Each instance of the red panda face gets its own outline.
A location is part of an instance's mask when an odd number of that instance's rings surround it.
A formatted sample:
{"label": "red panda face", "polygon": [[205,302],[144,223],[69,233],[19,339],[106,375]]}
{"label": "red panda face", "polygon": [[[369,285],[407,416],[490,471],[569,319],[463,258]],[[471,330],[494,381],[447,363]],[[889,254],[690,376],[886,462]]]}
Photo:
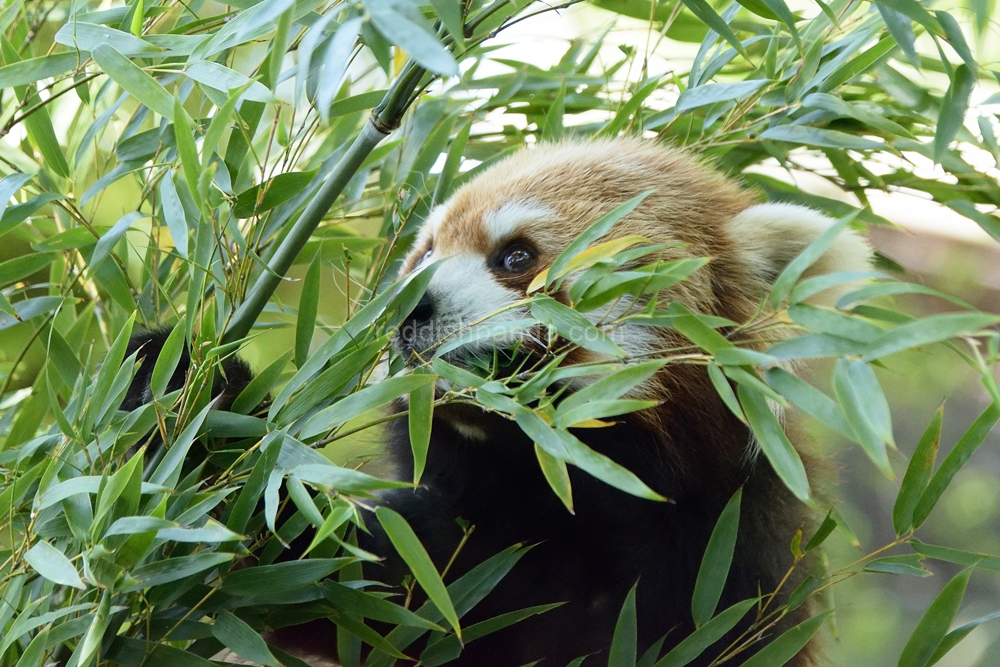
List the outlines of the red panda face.
{"label": "red panda face", "polygon": [[[754,313],[772,280],[788,262],[832,222],[810,209],[783,205],[754,206],[751,194],[687,154],[649,141],[618,139],[598,141],[543,144],[524,150],[483,172],[431,212],[401,270],[404,275],[432,262],[441,261],[423,299],[399,331],[393,343],[404,356],[417,355],[427,361],[438,343],[470,327],[527,319],[530,307],[523,303],[532,280],[599,217],[646,190],[653,191],[634,211],[617,223],[603,240],[638,235],[655,244],[668,244],[661,260],[706,256],[712,260],[689,279],[667,290],[664,299],[681,301],[693,310],[743,322]],[[480,340],[446,355],[448,360],[459,364],[467,355],[483,353],[518,342],[539,343],[539,331],[526,330]],[[610,335],[629,354],[644,352],[657,344],[658,331],[627,324]],[[835,270],[848,270],[851,265],[867,265],[868,249],[859,238],[849,235],[853,246],[836,256]],[[595,323],[608,314],[600,310],[587,315]],[[552,295],[566,302],[569,284],[563,284],[564,293]],[[829,271],[820,261],[813,273]]]}

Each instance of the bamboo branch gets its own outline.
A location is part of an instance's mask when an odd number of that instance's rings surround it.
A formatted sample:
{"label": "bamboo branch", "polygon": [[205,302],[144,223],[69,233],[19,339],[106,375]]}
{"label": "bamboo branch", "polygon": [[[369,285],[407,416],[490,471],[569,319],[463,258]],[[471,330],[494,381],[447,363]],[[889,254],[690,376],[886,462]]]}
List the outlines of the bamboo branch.
{"label": "bamboo branch", "polygon": [[268,263],[268,270],[261,273],[228,324],[223,340],[223,344],[240,340],[248,334],[276,288],[330,208],[373,149],[399,125],[411,102],[412,95],[426,71],[411,61],[389,89],[350,148],[323,183],[312,200],[291,228]]}

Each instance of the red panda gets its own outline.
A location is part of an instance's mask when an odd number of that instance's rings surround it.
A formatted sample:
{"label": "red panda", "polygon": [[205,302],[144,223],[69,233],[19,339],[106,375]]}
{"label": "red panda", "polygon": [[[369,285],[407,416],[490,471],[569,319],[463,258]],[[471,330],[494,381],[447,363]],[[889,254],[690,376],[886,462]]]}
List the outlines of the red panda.
{"label": "red panda", "polygon": [[[701,366],[671,364],[639,389],[660,406],[620,418],[611,428],[577,430],[580,440],[638,474],[649,487],[675,501],[671,505],[635,498],[571,468],[576,514],[570,514],[549,488],[535,458],[532,441],[512,422],[467,405],[443,405],[435,413],[430,448],[420,488],[388,492],[381,500],[404,515],[440,567],[448,561],[461,537],[456,517],[476,526],[450,572],[456,575],[517,542],[536,545],[462,623],[472,623],[521,608],[555,602],[567,604],[467,644],[455,665],[511,667],[541,660],[557,667],[590,653],[585,664],[606,662],[619,609],[632,584],[636,584],[640,652],[665,635],[664,652],[694,630],[690,604],[699,566],[714,524],[728,499],[742,485],[743,506],[736,553],[719,609],[776,588],[792,561],[789,544],[796,531],[810,523],[809,510],[786,489],[764,457],[754,456],[752,434],[722,403]],[[452,332],[523,299],[531,281],[598,217],[644,191],[653,190],[606,238],[636,235],[667,246],[664,258],[710,257],[709,264],[661,296],[697,311],[744,323],[756,313],[782,269],[833,222],[808,208],[781,204],[755,204],[754,195],[682,151],[645,141],[617,139],[540,145],[526,149],[488,169],[431,212],[401,269],[404,275],[431,261],[441,261],[421,302],[397,332],[393,346],[406,357],[428,351]],[[848,230],[805,275],[869,269],[871,250],[858,235]],[[616,342],[633,357],[685,342],[677,331],[627,325],[616,332]],[[387,445],[401,479],[411,479],[412,461],[405,420],[395,421]],[[508,335],[446,353],[447,361],[460,365],[473,354],[513,344],[516,338]],[[367,578],[398,584],[406,569],[391,563],[366,569]],[[333,655],[333,637],[314,632],[306,652]],[[737,629],[691,665],[706,665],[739,633]],[[808,604],[787,615],[773,636],[809,615]],[[789,664],[804,667],[814,662],[808,647]],[[597,355],[579,347],[568,361],[591,361]],[[366,546],[385,556],[393,549],[377,538]],[[499,317],[512,320],[527,316],[526,309],[512,308]],[[726,664],[741,664],[753,648]],[[519,336],[530,347],[533,333]]]}
{"label": "red panda", "polygon": [[[744,491],[736,552],[719,609],[775,589],[793,561],[789,545],[796,531],[811,524],[810,512],[782,483],[764,456],[755,456],[752,433],[723,405],[701,365],[668,365],[638,389],[642,396],[657,400],[657,407],[621,417],[609,428],[577,430],[577,436],[590,447],[627,467],[672,504],[635,498],[571,467],[576,513],[570,514],[545,482],[530,439],[513,422],[469,405],[445,405],[436,410],[427,462],[419,488],[388,492],[379,500],[405,516],[439,567],[445,566],[463,535],[456,518],[476,526],[450,571],[454,577],[515,543],[535,545],[504,580],[462,620],[464,626],[528,606],[559,602],[566,604],[468,643],[453,665],[513,667],[539,661],[558,667],[587,654],[585,665],[606,662],[618,613],[629,590],[636,582],[639,652],[666,636],[663,653],[694,631],[690,602],[701,559],[721,509],[740,486]],[[645,191],[652,191],[606,238],[636,235],[665,246],[663,258],[708,257],[712,260],[689,279],[663,292],[662,300],[679,301],[692,310],[742,323],[754,316],[781,270],[833,222],[804,206],[756,203],[751,193],[683,151],[642,140],[614,139],[537,145],[509,157],[470,181],[430,213],[400,271],[405,275],[430,261],[441,261],[424,297],[395,335],[393,346],[407,359],[432,350],[448,334],[523,299],[532,280],[601,215]],[[869,269],[871,251],[861,236],[847,230],[805,275]],[[316,623],[277,631],[273,641],[302,655],[336,658],[334,626]],[[687,343],[676,330],[626,325],[617,331],[615,341],[632,357]],[[372,520],[373,535],[362,546],[390,559],[365,568],[365,578],[397,585],[406,573]],[[386,446],[400,479],[410,479],[413,466],[405,418],[391,422]],[[523,341],[530,350],[535,332],[481,341],[446,354],[448,362],[461,366],[472,355]],[[740,632],[738,627],[690,665],[706,665]],[[805,604],[783,619],[771,636],[803,620],[811,612]],[[809,646],[788,664],[803,667],[814,664],[814,650]],[[577,363],[598,359],[596,354],[579,347],[567,361]],[[513,307],[501,317],[518,320],[528,314]],[[741,664],[753,648],[725,664]],[[807,468],[818,468],[803,451]]]}

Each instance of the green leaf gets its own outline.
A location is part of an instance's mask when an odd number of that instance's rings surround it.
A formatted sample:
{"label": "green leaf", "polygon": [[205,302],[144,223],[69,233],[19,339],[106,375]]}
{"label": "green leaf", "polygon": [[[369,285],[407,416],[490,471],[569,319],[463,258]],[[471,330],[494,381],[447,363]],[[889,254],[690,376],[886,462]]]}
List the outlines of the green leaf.
{"label": "green leaf", "polygon": [[880,150],[886,148],[883,143],[835,130],[824,129],[802,125],[778,125],[763,132],[758,136],[762,139],[767,139],[816,147],[840,149],[867,150]]}
{"label": "green leaf", "polygon": [[859,317],[850,315],[831,309],[814,306],[810,304],[796,304],[788,307],[788,315],[795,321],[807,327],[838,337],[865,343],[871,343],[883,334],[885,330]]}
{"label": "green leaf", "polygon": [[209,403],[193,418],[176,439],[171,443],[166,455],[162,459],[149,479],[151,483],[173,488],[179,479],[185,458],[213,404]]}
{"label": "green leaf", "polygon": [[86,586],[80,578],[77,569],[65,555],[47,542],[43,540],[39,540],[24,554],[23,558],[33,569],[46,579],[56,584],[85,590]]}
{"label": "green leaf", "polygon": [[936,411],[931,421],[922,436],[912,456],[902,481],[893,509],[892,517],[893,525],[897,535],[901,535],[913,526],[913,514],[919,500],[926,489],[932,473],[939,447],[944,408],[943,403]]}
{"label": "green leaf", "polygon": [[232,211],[237,218],[246,218],[264,213],[291,199],[305,189],[312,181],[318,170],[311,170],[302,172],[289,172],[280,174],[265,182],[254,186],[238,194]]}
{"label": "green leaf", "polygon": [[804,412],[845,437],[852,440],[855,436],[854,431],[844,414],[841,407],[824,393],[804,380],[780,367],[776,366],[766,370],[767,383],[798,408]]}
{"label": "green leaf", "polygon": [[[62,26],[53,38],[55,42],[83,51],[94,51],[104,44],[111,44],[120,53],[126,56],[134,57],[146,54],[156,54],[165,50],[142,38],[142,36],[107,26],[85,21],[73,20]],[[77,56],[77,66],[83,60],[75,51],[72,55]]]}
{"label": "green leaf", "polygon": [[184,259],[188,259],[188,225],[185,211],[176,190],[173,180],[173,174],[165,174],[161,180],[158,189],[162,210],[162,214],[177,253]]}
{"label": "green leaf", "polygon": [[444,24],[448,31],[456,41],[460,45],[464,43],[464,25],[461,6],[459,0],[430,0],[431,5]]}
{"label": "green leaf", "polygon": [[627,595],[620,612],[615,628],[609,653],[608,667],[635,667],[637,656],[637,617],[635,596],[638,583],[632,586]]}
{"label": "green leaf", "polygon": [[742,411],[735,393],[730,383],[719,366],[715,363],[709,363],[707,369],[708,375],[717,393],[729,410],[742,422],[746,424],[747,420]]}
{"label": "green leaf", "polygon": [[563,83],[552,104],[549,108],[546,114],[540,130],[541,137],[548,141],[557,141],[561,139],[563,135],[563,124],[565,109],[566,84],[564,78]]}
{"label": "green leaf", "polygon": [[324,55],[323,84],[318,89],[316,99],[316,105],[324,121],[328,121],[331,104],[340,87],[340,83],[344,76],[351,61],[351,53],[358,39],[362,25],[362,18],[354,17],[345,21],[336,31],[330,40]]}
{"label": "green leaf", "polygon": [[545,284],[548,288],[565,275],[567,266],[574,257],[585,251],[598,240],[606,235],[617,222],[626,216],[638,206],[653,191],[645,191],[637,196],[617,206],[588,227],[583,233],[569,244],[566,248],[553,262],[547,271]]}
{"label": "green leaf", "polygon": [[942,641],[933,655],[927,663],[928,667],[937,663],[953,648],[980,625],[986,622],[1000,618],[1000,611],[998,611],[978,618],[955,629],[949,632]]}
{"label": "green leaf", "polygon": [[220,591],[235,596],[252,596],[264,592],[275,594],[311,586],[352,562],[353,558],[334,558],[312,559],[287,562],[270,565],[262,565],[231,572],[224,577]]}
{"label": "green leaf", "polygon": [[906,349],[927,345],[963,335],[970,335],[1000,322],[1000,316],[988,313],[973,312],[969,313],[951,313],[932,315],[904,324],[887,331],[871,343],[864,355],[864,359],[873,360]]}
{"label": "green leaf", "polygon": [[303,281],[299,304],[295,335],[295,366],[300,368],[309,354],[314,331],[318,307],[322,261],[321,255],[317,254],[310,264]]}
{"label": "green leaf", "polygon": [[786,631],[744,662],[742,667],[779,667],[785,664],[797,655],[812,638],[833,612],[829,611],[807,620]]}
{"label": "green leaf", "polygon": [[[374,490],[411,487],[410,483],[385,480],[380,479],[359,471],[334,465],[331,463],[326,462],[314,464],[309,463],[296,466],[293,470],[294,478],[319,486],[337,490],[342,493],[357,494],[369,493]],[[306,448],[306,451],[314,451]]]}
{"label": "green leaf", "polygon": [[0,263],[0,285],[7,285],[22,280],[51,265],[54,258],[54,253],[30,253],[20,257],[16,257]]}
{"label": "green leaf", "polygon": [[280,101],[262,84],[218,63],[204,60],[200,60],[189,64],[184,72],[187,77],[212,88],[228,93],[239,92],[238,99],[267,103],[275,103]]}
{"label": "green leaf", "polygon": [[281,667],[281,663],[277,660],[269,650],[264,640],[250,626],[230,612],[221,610],[217,615],[212,626],[212,634],[220,642],[241,657],[253,663],[273,667]]}
{"label": "green leaf", "polygon": [[248,414],[259,406],[267,396],[271,389],[275,385],[292,355],[293,351],[289,351],[279,357],[253,378],[249,384],[241,391],[234,401],[231,410],[238,414]]}
{"label": "green leaf", "polygon": [[722,511],[716,523],[701,561],[692,599],[692,614],[696,627],[700,627],[712,619],[726,583],[730,569],[735,548],[740,519],[740,510],[742,491],[742,486],[732,497]]}
{"label": "green leaf", "polygon": [[[186,344],[185,335],[185,327],[177,325],[170,333],[163,345],[153,367],[150,382],[150,389],[154,397],[160,398],[166,391],[170,380],[174,374],[181,356],[185,349]],[[146,356],[145,363],[149,363],[150,358]]]}
{"label": "green leaf", "polygon": [[374,648],[395,658],[408,659],[406,655],[397,650],[384,638],[380,634],[349,614],[335,613],[329,617],[336,625]]}
{"label": "green leaf", "polygon": [[532,616],[544,613],[562,605],[564,603],[555,603],[544,605],[539,605],[499,615],[481,622],[468,626],[464,630],[462,643],[453,635],[447,635],[440,641],[428,644],[427,649],[420,655],[420,663],[429,667],[436,667],[449,661],[460,655],[463,643],[467,644],[474,640],[495,632]]}
{"label": "green leaf", "polygon": [[572,496],[572,489],[567,467],[564,461],[553,456],[536,444],[534,450],[541,469],[546,480],[550,487],[571,514],[575,514]]}
{"label": "green leaf", "polygon": [[230,48],[241,45],[273,32],[276,28],[281,15],[295,4],[294,0],[269,0],[259,3],[241,12],[234,18],[226,23],[209,41],[198,47],[196,54],[207,60],[210,56]]}
{"label": "green leaf", "polygon": [[898,575],[905,575],[925,577],[931,576],[931,572],[922,565],[923,556],[919,554],[907,554],[896,556],[892,556],[875,559],[865,564],[864,571],[868,572]]}
{"label": "green leaf", "polygon": [[854,431],[858,442],[869,457],[888,478],[894,477],[888,458],[886,444],[894,446],[890,411],[885,397],[877,378],[869,365],[863,361],[848,362],[845,358],[837,362],[833,377],[833,385],[838,401]]}
{"label": "green leaf", "polygon": [[461,631],[457,614],[447,590],[431,559],[410,526],[402,516],[385,506],[381,506],[376,509],[376,516],[385,531],[387,536],[433,604],[448,622],[457,635],[461,640]]}
{"label": "green leaf", "polygon": [[81,62],[79,55],[74,52],[49,55],[12,62],[0,67],[0,89],[5,89],[25,86],[40,80],[58,76],[76,68]]}
{"label": "green leaf", "polygon": [[822,545],[822,544],[836,528],[838,524],[833,515],[832,509],[827,515],[822,523],[815,533],[806,544],[804,550],[805,554]]}
{"label": "green leaf", "polygon": [[98,66],[126,91],[140,102],[156,113],[166,118],[173,118],[174,98],[157,81],[123,55],[109,43],[102,43],[94,49],[91,55]]}
{"label": "green leaf", "polygon": [[750,610],[758,604],[759,600],[755,598],[736,603],[710,620],[686,637],[665,656],[655,663],[654,667],[684,667],[700,656],[705,650],[713,645],[737,625]]}
{"label": "green leaf", "polygon": [[49,644],[48,638],[49,628],[41,628],[31,640],[14,667],[43,667],[46,654]]}
{"label": "green leaf", "polygon": [[156,561],[136,569],[130,573],[135,582],[122,588],[122,592],[128,592],[143,589],[176,581],[205,572],[233,559],[234,554],[228,553],[214,553],[204,552],[189,556],[184,556]]}
{"label": "green leaf", "polygon": [[512,335],[538,325],[537,319],[518,319],[512,321],[486,322],[473,326],[463,333],[444,340],[434,351],[435,357],[439,357],[461,347],[483,341],[502,340],[511,340]]}
{"label": "green leaf", "polygon": [[710,325],[705,322],[702,316],[694,314],[679,302],[672,302],[668,308],[668,312],[673,318],[671,326],[688,338],[694,343],[711,354],[716,354],[722,350],[734,347],[732,343]]}
{"label": "green leaf", "polygon": [[979,569],[1000,572],[1000,557],[923,543],[913,538],[909,543],[917,552],[931,558],[965,566],[975,566]]}
{"label": "green leaf", "polygon": [[562,337],[579,346],[607,356],[620,358],[625,356],[625,352],[612,340],[589,321],[585,316],[573,309],[547,296],[541,296],[535,298],[531,305],[531,314],[538,320],[545,323],[556,331]]}
{"label": "green leaf", "polygon": [[949,43],[963,60],[971,72],[975,73],[979,71],[979,66],[974,57],[964,35],[961,27],[958,22],[952,15],[945,11],[936,10],[932,13],[937,19]]}
{"label": "green leaf", "polygon": [[1000,407],[991,403],[963,435],[949,453],[930,481],[913,510],[913,527],[917,528],[925,521],[941,496],[950,484],[955,475],[981,446],[1000,418]]}
{"label": "green leaf", "polygon": [[[185,179],[190,193],[196,204],[200,206],[201,195],[198,185],[202,172],[196,145],[196,132],[192,125],[192,121],[184,109],[179,97],[175,97],[172,101],[172,117],[174,124],[178,155],[180,159]],[[195,219],[194,224],[196,235],[195,240],[197,245],[200,226]]]}
{"label": "green leaf", "polygon": [[651,489],[636,475],[608,457],[593,450],[567,431],[554,429],[547,424],[545,420],[533,411],[521,407],[517,412],[515,419],[524,432],[540,447],[553,457],[574,465],[609,485],[635,496],[652,500],[665,501],[664,497]]}
{"label": "green leaf", "polygon": [[[30,174],[20,173],[15,173],[0,179],[0,221],[6,212],[9,203],[12,197],[26,185],[34,177]],[[0,234],[4,233],[1,226],[0,228]]]}
{"label": "green leaf", "polygon": [[619,400],[602,400],[592,401],[571,410],[559,412],[554,421],[559,428],[571,428],[592,420],[600,420],[655,407],[659,405],[659,401],[651,400]]}
{"label": "green leaf", "polygon": [[686,89],[680,96],[675,106],[677,113],[707,105],[727,101],[743,99],[756,92],[761,88],[773,82],[766,79],[753,79],[739,82],[720,84],[708,84]]}
{"label": "green leaf", "polygon": [[106,484],[101,487],[98,496],[97,507],[94,514],[95,525],[104,517],[129,486],[130,482],[137,485],[141,485],[141,464],[143,460],[144,449],[139,449],[121,468],[111,475]]}
{"label": "green leaf", "polygon": [[934,138],[934,161],[940,163],[948,150],[950,144],[963,126],[972,90],[976,82],[976,73],[963,63],[957,67],[953,73],[951,83],[943,99]]}
{"label": "green leaf", "polygon": [[947,300],[963,308],[974,310],[974,306],[963,300],[918,283],[894,282],[881,282],[860,288],[845,295],[838,300],[836,307],[843,310],[851,308],[860,303],[874,298],[904,294],[917,294],[933,296]]}
{"label": "green leaf", "polygon": [[137,313],[133,313],[119,332],[106,355],[93,387],[90,403],[86,409],[81,430],[86,432],[92,427],[98,416],[98,411],[108,399],[118,372],[122,366],[135,319]]}
{"label": "green leaf", "polygon": [[433,28],[415,5],[407,0],[365,0],[364,5],[375,28],[390,41],[404,50],[418,63],[427,70],[440,74],[457,76],[459,72],[457,63],[452,55],[439,41]]}
{"label": "green leaf", "polygon": [[437,380],[436,376],[424,374],[412,374],[390,378],[367,387],[338,401],[332,405],[307,418],[300,428],[299,437],[308,438],[333,430],[366,411],[386,404],[422,386],[432,384]]}
{"label": "green leaf", "polygon": [[410,444],[413,457],[413,485],[418,485],[426,462],[427,452],[429,446],[433,419],[436,380],[432,383],[421,385],[410,392],[409,399],[408,429],[410,438]]}
{"label": "green leaf", "polygon": [[744,384],[739,384],[737,391],[740,403],[761,448],[778,475],[790,490],[801,500],[806,501],[810,497],[809,483],[804,466],[796,450],[783,431],[779,422],[763,395]]}
{"label": "green leaf", "polygon": [[[69,176],[69,168],[62,149],[55,134],[48,108],[40,106],[32,108],[32,113],[23,117],[23,124],[28,135],[37,147],[43,158],[43,166],[49,168],[55,174],[64,178]],[[5,39],[0,39],[0,49],[8,66],[12,66],[20,62],[20,57],[17,50]],[[14,92],[17,98],[24,102],[32,102],[28,99],[29,89],[25,86],[17,86]],[[32,87],[31,94],[35,95]]]}
{"label": "green leaf", "polygon": [[948,582],[928,608],[917,625],[903,650],[898,663],[899,667],[926,667],[945,637],[962,601],[970,577],[975,567],[968,567]]}
{"label": "green leaf", "polygon": [[704,0],[682,0],[683,4],[699,19],[710,28],[723,37],[728,42],[746,59],[750,60],[749,54],[738,37],[726,21]]}
{"label": "green leaf", "polygon": [[407,609],[382,598],[335,582],[330,579],[322,583],[325,598],[338,609],[357,616],[396,625],[403,625],[423,628],[431,630],[444,631],[442,627],[422,617]]}

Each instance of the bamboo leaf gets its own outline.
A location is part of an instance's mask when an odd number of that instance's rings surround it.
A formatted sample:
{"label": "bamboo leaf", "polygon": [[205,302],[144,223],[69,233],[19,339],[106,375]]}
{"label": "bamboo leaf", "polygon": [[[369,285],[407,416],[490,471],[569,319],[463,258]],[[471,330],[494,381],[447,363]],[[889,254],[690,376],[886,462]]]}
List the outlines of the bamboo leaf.
{"label": "bamboo leaf", "polygon": [[364,4],[376,29],[390,41],[403,49],[419,64],[430,71],[444,75],[459,75],[458,66],[453,56],[439,41],[434,30],[414,4],[405,0],[365,0]]}
{"label": "bamboo leaf", "polygon": [[413,484],[418,486],[426,461],[427,453],[430,441],[433,418],[436,381],[418,387],[410,392],[408,403],[409,407],[408,426],[411,450],[413,455]]}
{"label": "bamboo leaf", "polygon": [[899,667],[926,667],[945,638],[949,627],[957,613],[974,567],[968,567],[948,582],[928,608],[914,630],[902,652],[899,661]]}
{"label": "bamboo leaf", "polygon": [[807,620],[786,631],[744,662],[744,667],[779,667],[785,664],[802,650],[833,612],[828,611]]}
{"label": "bamboo leaf", "polygon": [[949,146],[963,126],[972,90],[976,82],[976,76],[973,70],[963,63],[957,67],[953,73],[951,83],[942,102],[941,109],[934,137],[934,162],[941,162],[948,150]]}
{"label": "bamboo leaf", "polygon": [[273,655],[262,638],[246,623],[228,611],[222,611],[216,617],[212,629],[213,636],[220,642],[241,657],[254,663],[271,667],[281,667],[281,663]]}
{"label": "bamboo leaf", "polygon": [[376,516],[394,547],[409,567],[414,577],[460,639],[462,634],[455,608],[441,578],[429,556],[410,526],[402,516],[385,506],[376,508]]}
{"label": "bamboo leaf", "polygon": [[897,535],[901,535],[912,527],[914,511],[931,478],[939,447],[944,408],[942,404],[937,410],[915,449],[902,481],[893,509],[892,517],[893,525]]}
{"label": "bamboo leaf", "polygon": [[324,409],[308,418],[299,428],[299,438],[309,438],[327,432],[342,425],[352,418],[368,410],[381,406],[422,386],[435,383],[436,377],[432,375],[418,375],[414,374],[387,379],[341,399],[330,407]]}
{"label": "bamboo leaf", "polygon": [[692,615],[697,628],[709,622],[713,617],[727,580],[734,553],[740,520],[740,509],[742,494],[742,487],[732,497],[722,511],[715,525],[703,556],[695,584],[692,600]]}
{"label": "bamboo leaf", "polygon": [[575,514],[573,503],[571,482],[566,462],[551,455],[536,443],[534,447],[535,453],[544,476],[550,487],[571,514]]}
{"label": "bamboo leaf", "polygon": [[737,603],[728,608],[698,628],[684,639],[661,659],[655,663],[654,667],[684,667],[696,659],[707,649],[723,637],[739,623],[751,608],[757,605],[759,600],[755,598]]}
{"label": "bamboo leaf", "polygon": [[613,635],[612,642],[609,652],[608,667],[635,667],[637,656],[637,636],[636,589],[638,584],[634,584],[627,595],[620,612]]}
{"label": "bamboo leaf", "polygon": [[955,475],[981,446],[1000,418],[1000,408],[992,403],[975,421],[963,435],[946,457],[922,493],[913,510],[913,527],[917,528],[925,521],[941,496],[950,484]]}
{"label": "bamboo leaf", "polygon": [[321,255],[317,254],[312,260],[303,280],[295,332],[295,366],[300,368],[309,354],[314,331],[319,301],[320,282],[322,263]]}
{"label": "bamboo leaf", "polygon": [[173,115],[174,104],[173,97],[155,79],[133,63],[110,44],[102,43],[94,49],[91,55],[98,66],[126,91],[140,102],[159,115],[170,119]]}
{"label": "bamboo leaf", "polygon": [[39,540],[23,556],[25,561],[44,578],[56,584],[84,590],[86,587],[80,578],[77,569],[63,553],[44,540]]}
{"label": "bamboo leaf", "polygon": [[800,499],[804,501],[810,497],[809,483],[804,466],[796,450],[783,431],[777,418],[772,411],[763,395],[743,384],[739,384],[737,391],[743,411],[749,422],[758,443],[778,475],[790,490]]}

